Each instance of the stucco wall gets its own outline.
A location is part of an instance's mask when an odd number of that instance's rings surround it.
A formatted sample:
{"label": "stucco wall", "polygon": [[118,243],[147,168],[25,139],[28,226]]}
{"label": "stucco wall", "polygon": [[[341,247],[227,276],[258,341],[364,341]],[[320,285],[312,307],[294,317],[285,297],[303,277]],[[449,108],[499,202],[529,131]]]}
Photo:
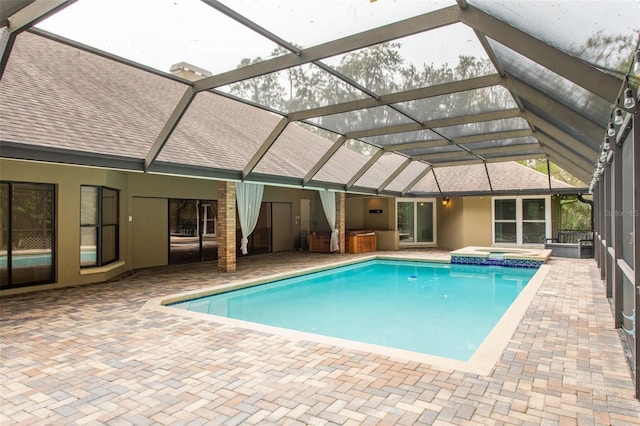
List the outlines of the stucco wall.
{"label": "stucco wall", "polygon": [[[168,261],[167,198],[217,200],[217,181],[164,176],[13,160],[0,159],[0,179],[17,182],[51,183],[56,185],[56,283],[33,287],[40,289],[105,281],[135,268],[164,265]],[[120,261],[100,268],[80,268],[80,185],[106,186],[120,191]],[[438,199],[436,206],[438,247],[454,249],[469,245],[491,245],[491,197],[452,198],[449,206],[443,207]],[[285,221],[279,220],[278,224],[293,248],[300,233],[300,206],[303,199],[310,199],[311,231],[330,231],[317,191],[288,188],[265,187],[263,201],[291,205],[291,219]],[[347,197],[345,215],[347,229],[361,229],[384,230],[395,229],[395,199],[384,197]],[[287,249],[287,242],[276,236],[279,250]],[[381,210],[381,213],[370,213],[369,210]],[[2,293],[21,290],[11,289]]]}
{"label": "stucco wall", "polygon": [[462,246],[458,247],[471,246],[492,246],[492,199],[489,195],[484,197],[464,197],[464,209],[462,229],[463,231],[463,237]]}
{"label": "stucco wall", "polygon": [[345,213],[345,225],[346,229],[365,229],[364,220],[364,208],[365,198],[361,197],[352,197],[346,196]]}
{"label": "stucco wall", "polygon": [[[56,283],[36,286],[35,288],[42,289],[104,281],[130,270],[130,263],[127,259],[128,251],[129,228],[125,219],[129,210],[127,201],[128,197],[126,174],[114,171],[13,160],[0,159],[0,179],[10,181],[54,184],[56,193],[55,240],[57,260],[55,267]],[[120,191],[120,251],[123,261],[112,264],[107,267],[80,270],[80,185],[107,186]],[[21,291],[21,289],[2,290],[3,294]]]}
{"label": "stucco wall", "polygon": [[[395,229],[395,198],[379,197],[373,197],[371,198],[366,198],[363,208],[364,224],[363,229],[382,230],[386,230]],[[382,213],[370,213],[371,210],[382,210]]]}
{"label": "stucco wall", "polygon": [[168,261],[169,246],[168,229],[168,200],[164,198],[132,197],[131,232],[131,249],[132,267],[135,269],[166,265]]}
{"label": "stucco wall", "polygon": [[[390,230],[395,228],[395,199],[387,197],[373,197],[347,196],[346,203],[346,229]],[[370,210],[381,210],[381,213],[371,213]]]}
{"label": "stucco wall", "polygon": [[437,209],[438,248],[453,250],[468,246],[491,246],[491,229],[492,225],[491,204],[491,197],[453,197],[447,206],[443,206],[438,198]]}
{"label": "stucco wall", "polygon": [[451,198],[447,206],[442,206],[441,199],[437,199],[436,205],[437,221],[437,246],[442,249],[453,250],[462,247],[464,243],[463,232],[463,222],[464,224],[463,209],[465,199],[461,197]]}
{"label": "stucco wall", "polygon": [[[0,179],[7,181],[55,184],[56,191],[56,283],[37,286],[2,290],[2,294],[106,281],[135,268],[166,265],[168,261],[168,215],[167,198],[217,200],[217,181],[125,172],[5,159],[0,159]],[[80,185],[104,186],[119,190],[120,261],[98,268],[80,268]],[[300,199],[311,199],[312,214],[320,203],[317,191],[269,187],[265,187],[263,202],[286,203],[291,206],[291,220],[279,221],[278,225],[286,236],[286,241],[278,237],[277,244],[279,249],[293,248],[300,231]],[[320,204],[321,216],[328,230]]]}

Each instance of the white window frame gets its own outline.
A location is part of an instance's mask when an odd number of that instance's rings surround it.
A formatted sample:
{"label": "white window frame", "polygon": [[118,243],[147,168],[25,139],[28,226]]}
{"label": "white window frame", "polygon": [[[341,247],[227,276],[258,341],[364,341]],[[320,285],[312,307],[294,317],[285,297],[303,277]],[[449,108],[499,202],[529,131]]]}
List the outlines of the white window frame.
{"label": "white window frame", "polygon": [[396,198],[394,224],[395,222],[395,230],[399,232],[398,225],[398,203],[403,202],[410,202],[414,203],[414,237],[417,233],[417,220],[416,216],[417,212],[416,204],[423,202],[429,202],[433,204],[433,220],[432,224],[433,228],[433,242],[418,242],[414,241],[410,242],[399,242],[400,246],[407,247],[419,246],[422,247],[433,247],[437,246],[437,202],[436,198]]}
{"label": "white window frame", "polygon": [[[523,222],[543,222],[539,221],[523,220],[523,200],[538,199],[545,199],[545,238],[552,238],[552,229],[551,200],[551,196],[524,196],[500,196],[492,197],[491,205],[492,209],[492,220],[491,224],[492,240],[492,245],[499,245],[514,246],[518,245],[543,246],[543,243],[523,243]],[[510,199],[516,201],[516,243],[496,242],[495,227],[496,220],[495,213],[495,200],[499,199]]]}

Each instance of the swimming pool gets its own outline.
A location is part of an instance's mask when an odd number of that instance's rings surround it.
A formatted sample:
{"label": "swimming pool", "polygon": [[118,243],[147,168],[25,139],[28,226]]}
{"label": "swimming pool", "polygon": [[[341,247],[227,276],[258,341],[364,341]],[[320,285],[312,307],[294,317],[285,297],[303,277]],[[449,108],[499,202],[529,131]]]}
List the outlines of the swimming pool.
{"label": "swimming pool", "polygon": [[537,271],[530,269],[375,259],[333,269],[199,298],[172,303],[170,307],[309,333],[436,356],[465,362],[470,360]]}

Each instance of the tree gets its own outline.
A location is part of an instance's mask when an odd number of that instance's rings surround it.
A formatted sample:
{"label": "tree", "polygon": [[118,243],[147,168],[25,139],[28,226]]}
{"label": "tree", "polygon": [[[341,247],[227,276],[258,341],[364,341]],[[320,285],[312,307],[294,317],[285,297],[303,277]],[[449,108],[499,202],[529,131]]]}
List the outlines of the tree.
{"label": "tree", "polygon": [[[269,74],[241,81],[232,85],[230,92],[232,94],[258,104],[267,106],[271,108],[278,109],[282,108],[283,104],[283,95],[285,89],[277,77],[277,74]],[[242,60],[238,68],[246,66],[262,61],[260,57],[253,60],[246,58]]]}
{"label": "tree", "polygon": [[618,71],[624,74],[628,71],[635,51],[631,46],[635,47],[637,42],[632,34],[620,34],[616,35],[606,34],[601,30],[592,36],[580,47],[576,51],[577,56],[589,62],[598,66]]}

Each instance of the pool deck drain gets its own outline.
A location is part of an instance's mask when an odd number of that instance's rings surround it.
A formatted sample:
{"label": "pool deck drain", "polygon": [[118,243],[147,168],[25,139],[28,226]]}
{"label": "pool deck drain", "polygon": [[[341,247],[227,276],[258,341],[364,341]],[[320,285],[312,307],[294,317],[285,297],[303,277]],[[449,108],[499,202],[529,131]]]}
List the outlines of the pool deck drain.
{"label": "pool deck drain", "polygon": [[[329,263],[360,256],[297,252],[241,258],[236,273],[218,274],[214,263],[153,269],[140,272],[121,281],[5,297],[0,302],[2,322],[0,344],[0,424],[272,424],[381,425],[412,424],[515,424],[582,425],[587,424],[640,425],[640,402],[634,399],[631,375],[593,259],[549,259],[550,270],[492,370],[487,374],[477,374],[413,361],[398,361],[375,353],[305,340],[291,340],[276,334],[143,309],[147,300],[222,284]],[[402,256],[448,258],[448,253],[430,250],[402,252]],[[552,298],[542,292],[557,292]]]}

